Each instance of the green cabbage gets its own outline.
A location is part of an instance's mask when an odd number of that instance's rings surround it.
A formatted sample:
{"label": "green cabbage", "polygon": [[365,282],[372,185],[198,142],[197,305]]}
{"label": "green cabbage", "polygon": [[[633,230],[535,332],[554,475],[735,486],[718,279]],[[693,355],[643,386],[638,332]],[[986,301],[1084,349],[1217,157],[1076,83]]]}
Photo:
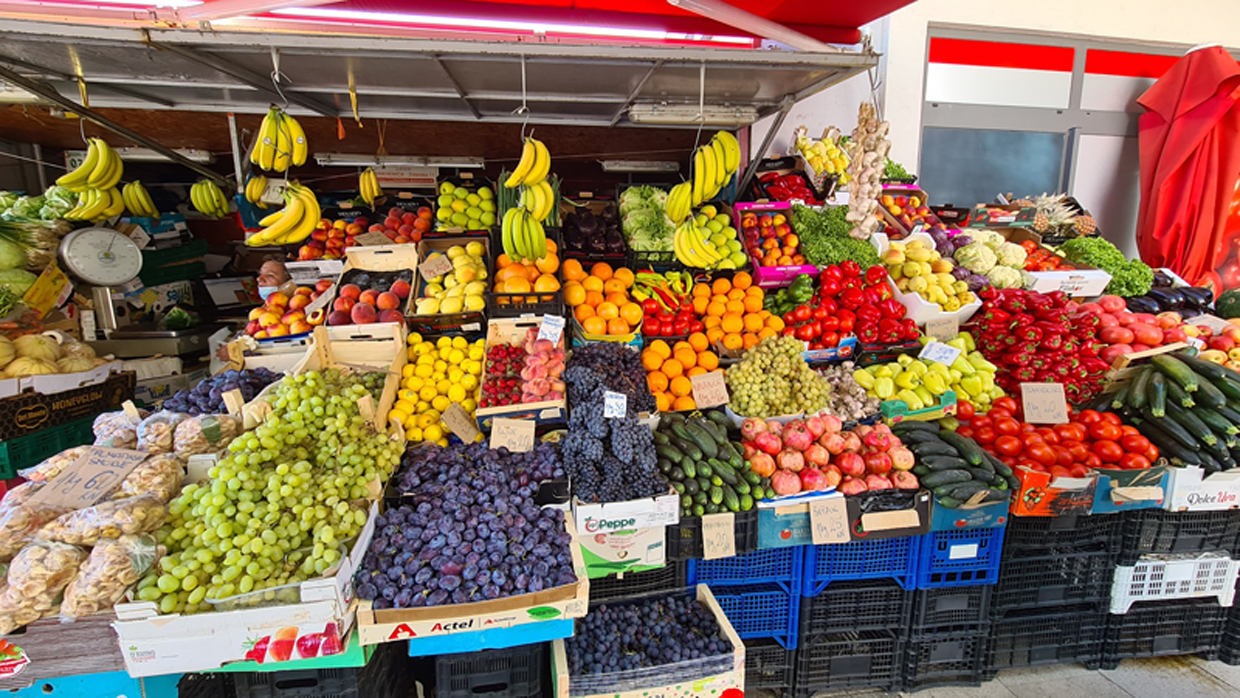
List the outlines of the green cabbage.
{"label": "green cabbage", "polygon": [[0,270],[7,269],[15,269],[27,266],[27,257],[23,248],[16,244],[8,240],[0,238]]}
{"label": "green cabbage", "polygon": [[18,296],[23,296],[36,280],[37,276],[31,273],[21,269],[5,269],[0,271],[0,287],[6,288]]}

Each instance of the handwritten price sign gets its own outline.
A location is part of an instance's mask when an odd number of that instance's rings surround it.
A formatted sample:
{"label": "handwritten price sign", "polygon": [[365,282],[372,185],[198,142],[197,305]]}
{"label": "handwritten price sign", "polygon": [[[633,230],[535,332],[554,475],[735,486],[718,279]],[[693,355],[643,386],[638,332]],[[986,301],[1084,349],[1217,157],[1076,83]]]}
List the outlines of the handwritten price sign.
{"label": "handwritten price sign", "polygon": [[736,556],[734,530],[735,522],[734,515],[730,512],[715,514],[707,514],[702,516],[702,534],[704,559],[715,559]]}
{"label": "handwritten price sign", "polygon": [[1068,422],[1067,404],[1063,385],[1058,383],[1021,383],[1023,409],[1026,422],[1033,424],[1062,424]]}
{"label": "handwritten price sign", "polygon": [[624,418],[627,413],[627,394],[619,393],[608,391],[604,391],[604,418]]}
{"label": "handwritten price sign", "polygon": [[851,539],[848,528],[848,519],[845,500],[840,496],[810,502],[811,535],[814,544],[848,543]]}
{"label": "handwritten price sign", "polygon": [[492,424],[492,430],[489,444],[491,449],[497,449],[502,446],[513,452],[528,452],[534,448],[535,436],[535,423],[530,420],[523,420],[495,418]]}

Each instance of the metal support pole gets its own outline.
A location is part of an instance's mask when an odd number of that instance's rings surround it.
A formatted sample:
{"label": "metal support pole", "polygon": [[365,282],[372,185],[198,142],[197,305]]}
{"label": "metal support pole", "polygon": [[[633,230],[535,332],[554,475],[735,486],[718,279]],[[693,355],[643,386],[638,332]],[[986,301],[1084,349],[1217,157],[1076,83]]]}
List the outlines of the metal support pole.
{"label": "metal support pole", "polygon": [[41,192],[46,191],[48,187],[47,181],[47,177],[44,166],[43,159],[42,149],[39,143],[32,144],[36,168],[37,175]]}
{"label": "metal support pole", "polygon": [[88,120],[112,132],[157,152],[172,161],[182,165],[218,183],[227,183],[227,179],[198,163],[163,145],[63,96],[55,90],[37,81],[31,80],[7,68],[0,66],[0,78],[56,104],[62,108],[71,111]]}
{"label": "metal support pole", "polygon": [[[745,192],[756,174],[756,170],[775,136],[782,126],[796,101],[790,97],[785,97],[771,127],[765,135],[756,155],[747,168],[744,177],[738,186],[737,191],[738,196]],[[752,126],[749,131],[752,133]]]}
{"label": "metal support pole", "polygon": [[230,144],[234,168],[234,173],[238,191],[244,191],[243,165],[242,160],[243,156],[234,113],[228,112],[228,119],[230,138]]}

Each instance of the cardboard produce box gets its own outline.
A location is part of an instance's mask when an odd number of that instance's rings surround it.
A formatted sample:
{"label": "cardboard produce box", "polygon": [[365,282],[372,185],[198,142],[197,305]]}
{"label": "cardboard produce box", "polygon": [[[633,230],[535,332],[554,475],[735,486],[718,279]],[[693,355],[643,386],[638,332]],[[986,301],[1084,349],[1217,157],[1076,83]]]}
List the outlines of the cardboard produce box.
{"label": "cardboard produce box", "polygon": [[53,678],[87,674],[125,671],[125,665],[117,640],[116,632],[111,627],[113,615],[105,612],[76,619],[73,623],[63,623],[56,617],[41,619],[0,638],[17,649],[18,659],[0,662],[0,691],[12,691],[28,687],[37,681]]}
{"label": "cardboard produce box", "polygon": [[[1110,274],[1103,270],[1084,265],[1074,265],[1076,269],[1051,271],[1029,272],[1034,280],[1031,290],[1043,293],[1061,291],[1073,297],[1092,297],[1102,295],[1112,278]],[[1031,230],[1023,228],[1000,228],[994,230],[1010,242],[1018,244],[1027,240],[1031,240],[1043,246],[1042,236]]]}
{"label": "cardboard produce box", "polygon": [[0,380],[0,440],[12,439],[80,419],[119,409],[123,402],[133,399],[136,383],[136,374],[131,371],[120,372],[121,362],[112,362],[81,373],[40,375]]}
{"label": "cardboard produce box", "polygon": [[1020,489],[1013,491],[1011,503],[1011,514],[1018,516],[1061,516],[1073,514],[1089,514],[1092,509],[1099,478],[1098,472],[1091,472],[1087,478],[1054,477],[1048,473],[1021,467],[1015,468],[1021,481]]}
{"label": "cardboard produce box", "polygon": [[1240,469],[1208,474],[1201,467],[1170,468],[1167,486],[1167,495],[1164,501],[1164,508],[1171,511],[1219,511],[1240,508]]}
{"label": "cardboard produce box", "polygon": [[[492,421],[496,418],[517,419],[531,419],[540,424],[551,423],[563,423],[567,418],[567,401],[566,392],[561,399],[481,408],[477,409],[475,415],[481,429],[489,432]],[[487,324],[486,347],[488,353],[493,346],[501,344],[521,344],[528,330],[532,328],[539,328],[544,320],[541,316],[532,318],[493,318]],[[560,347],[567,348],[568,343],[568,331],[565,327],[561,332]],[[484,373],[480,387],[485,388],[490,377]]]}
{"label": "cardboard produce box", "polygon": [[1167,498],[1170,471],[1176,469],[1168,465],[1163,465],[1139,470],[1095,469],[1099,476],[1091,513],[1096,514],[1106,514],[1152,508],[1163,508]]}
{"label": "cardboard produce box", "polygon": [[869,499],[898,496],[899,491],[889,490],[854,496],[845,496],[837,491],[796,496],[759,503],[758,549],[796,546],[820,543],[843,543],[922,535],[931,531],[931,493],[925,489],[915,492],[910,506],[892,510],[867,512]]}

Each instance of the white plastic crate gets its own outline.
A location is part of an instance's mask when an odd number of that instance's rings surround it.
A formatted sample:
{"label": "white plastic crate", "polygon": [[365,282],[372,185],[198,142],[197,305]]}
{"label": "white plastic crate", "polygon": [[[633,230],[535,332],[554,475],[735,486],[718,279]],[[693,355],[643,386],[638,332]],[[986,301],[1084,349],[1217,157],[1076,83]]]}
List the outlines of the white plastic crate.
{"label": "white plastic crate", "polygon": [[1240,563],[1218,552],[1192,555],[1144,555],[1134,566],[1117,566],[1112,587],[1110,613],[1123,614],[1128,612],[1134,602],[1155,601],[1207,597],[1216,597],[1221,608],[1233,606],[1237,576],[1240,571]]}

